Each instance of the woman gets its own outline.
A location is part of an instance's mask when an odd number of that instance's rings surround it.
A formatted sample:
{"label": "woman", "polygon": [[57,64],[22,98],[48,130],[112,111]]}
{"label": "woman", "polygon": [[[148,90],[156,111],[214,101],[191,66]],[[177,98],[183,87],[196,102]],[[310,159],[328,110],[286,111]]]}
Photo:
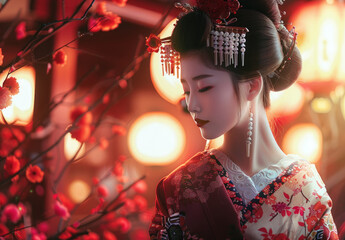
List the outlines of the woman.
{"label": "woman", "polygon": [[265,109],[269,107],[269,90],[276,91],[285,89],[296,80],[301,68],[301,60],[299,52],[295,44],[296,36],[283,27],[277,2],[273,0],[213,1],[198,0],[196,8],[185,7],[189,12],[180,18],[176,25],[170,40],[161,46],[162,61],[164,71],[178,75],[181,67],[181,79],[188,109],[203,137],[208,140],[224,135],[224,144],[218,149],[209,149],[197,154],[169,175],[161,180],[157,187],[156,214],[152,221],[150,232],[151,239],[338,239],[336,228],[330,211],[332,204],[325,187],[314,166],[296,155],[285,155],[276,142],[270,129]]}

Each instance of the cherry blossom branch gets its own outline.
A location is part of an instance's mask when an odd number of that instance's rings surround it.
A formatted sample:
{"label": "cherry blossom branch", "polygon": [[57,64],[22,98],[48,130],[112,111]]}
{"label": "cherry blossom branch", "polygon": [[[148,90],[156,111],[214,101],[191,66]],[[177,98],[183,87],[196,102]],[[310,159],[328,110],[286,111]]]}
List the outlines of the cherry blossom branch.
{"label": "cherry blossom branch", "polygon": [[[28,226],[21,227],[19,228],[15,228],[14,230],[10,231],[9,232],[2,235],[0,237],[6,237],[7,235],[14,234],[15,232],[23,230],[29,228],[35,227],[35,225],[30,225]],[[46,218],[45,219],[40,221],[37,223],[36,224],[36,225],[40,223],[44,222],[53,218],[58,217],[55,215],[51,215],[53,216],[50,216]]]}
{"label": "cherry blossom branch", "polygon": [[[23,50],[19,51],[21,54],[16,56],[10,63],[4,66],[0,66],[0,73],[1,73],[6,69],[10,67],[15,65],[21,60],[29,53],[31,52],[38,46],[56,34],[56,33],[70,22],[75,21],[81,21],[85,19],[87,14],[95,1],[96,0],[92,0],[92,1],[84,12],[82,16],[83,17],[77,18],[74,17],[81,11],[81,9],[87,0],[83,0],[76,9],[70,18],[59,20],[54,21],[46,24],[42,24],[41,26],[22,49]],[[47,28],[56,24],[61,22],[61,25],[57,26],[52,32],[47,34],[47,35],[40,38],[39,37],[41,32]],[[17,70],[16,69],[12,69],[8,74],[13,72]]]}
{"label": "cherry blossom branch", "polygon": [[[69,45],[79,40],[83,37],[88,35],[92,35],[91,34],[90,32],[83,32],[85,33],[78,34],[78,36],[72,40],[65,44],[64,44],[51,52],[37,59],[33,59],[32,62],[40,62],[47,58],[51,57],[54,53],[60,50],[65,47],[69,47]],[[72,48],[71,46],[70,48]]]}
{"label": "cherry blossom branch", "polygon": [[[125,202],[121,202],[112,207],[119,199],[122,195],[122,194],[126,192],[130,189],[136,184],[146,178],[146,176],[144,175],[135,181],[118,193],[118,194],[111,202],[107,204],[103,211],[99,211],[97,216],[92,215],[88,215],[78,221],[81,224],[75,229],[83,229],[88,226],[89,226],[103,218],[105,215],[109,213],[117,210],[123,206]],[[67,230],[67,225],[60,230],[52,237],[48,238],[49,239],[59,239],[58,236]],[[78,207],[89,198],[90,194],[83,202],[77,205]]]}
{"label": "cherry blossom branch", "polygon": [[[96,101],[89,107],[87,111],[80,115],[72,124],[71,128],[67,131],[66,131],[49,147],[41,152],[32,159],[16,173],[3,181],[0,183],[0,187],[4,185],[9,183],[11,178],[16,176],[24,171],[29,165],[34,163],[43,156],[59,144],[66,134],[76,127],[76,122],[77,122],[88,112],[89,112],[102,102],[104,100],[101,98]],[[103,93],[103,96],[111,92],[114,88],[118,86],[118,82],[121,80],[129,80],[139,68],[139,64],[147,57],[148,57],[148,53],[146,52],[140,56],[133,61],[132,64],[134,64],[133,69],[130,71],[126,72],[110,87]]]}
{"label": "cherry blossom branch", "polygon": [[[65,135],[78,127],[77,124],[80,119],[101,104],[103,104],[103,98],[107,95],[112,95],[111,101],[106,104],[105,108],[101,112],[94,124],[95,129],[105,122],[103,118],[110,109],[112,105],[116,103],[121,98],[130,93],[132,89],[132,85],[128,84],[125,90],[118,95],[114,96],[114,90],[121,86],[121,81],[128,83],[133,76],[138,70],[140,65],[149,55],[146,51],[141,54],[139,54],[143,44],[138,44],[134,58],[122,74],[102,82],[96,84],[89,93],[91,93],[105,84],[111,83],[109,87],[102,92],[102,97],[93,102],[84,113],[80,115],[71,123],[71,127],[58,136],[51,145],[47,147],[37,155],[31,158],[20,170],[0,183],[0,187],[9,183],[12,178],[21,174],[29,165],[43,161],[42,157],[54,148],[64,139]],[[56,33],[60,29],[69,22],[85,19],[87,13],[95,1],[93,0],[81,18],[74,18],[81,9],[87,0],[83,0],[79,5],[71,18],[65,18],[65,2],[62,0],[62,20],[58,20],[41,26],[41,27],[34,35],[16,58],[7,66],[12,66],[16,67],[20,64],[26,64],[25,56],[33,52],[33,50]],[[118,195],[107,204],[102,211],[98,211],[95,215],[85,217],[79,222],[81,223],[77,229],[80,230],[100,222],[99,220],[107,214],[111,212],[115,211],[124,205],[120,197],[138,182],[146,178],[143,176],[118,193]],[[50,113],[56,108],[67,102],[67,97],[78,89],[81,83],[91,73],[87,73],[84,77],[76,82],[73,87],[62,95],[54,96],[48,107],[46,114]],[[100,144],[99,142],[81,156],[77,156],[82,146],[81,145],[70,161],[66,163],[53,184],[57,186],[68,168],[71,164],[77,162],[88,154]],[[13,149],[11,151],[12,154],[31,138],[39,125],[44,119],[42,118],[32,124],[32,129],[26,133],[24,140]],[[67,230],[70,219],[67,221],[62,228],[58,230],[56,234],[48,239],[58,239],[59,235]],[[62,24],[53,29],[53,31],[42,37],[40,35],[45,29],[58,23]],[[83,231],[71,235],[70,239],[74,239],[78,237],[90,233],[87,231]],[[55,50],[54,52],[64,47],[73,48],[68,45],[84,36],[79,34],[77,38]],[[33,57],[33,61],[38,61],[46,59],[50,54],[39,58]],[[88,200],[94,193],[96,186],[93,186],[92,190],[87,198],[83,202]],[[81,202],[70,212],[73,214],[77,208],[81,206]],[[101,178],[102,180],[110,176],[111,171]],[[0,73],[7,67],[0,67]],[[8,73],[9,74],[16,70],[11,69]],[[96,132],[93,130],[92,135]]]}
{"label": "cherry blossom branch", "polygon": [[4,115],[3,116],[3,111],[1,111],[1,116],[3,121],[10,131],[15,140],[16,140],[18,144],[20,143],[19,139],[18,139],[13,130],[12,127],[7,121]]}
{"label": "cherry blossom branch", "polygon": [[[81,143],[79,147],[74,155],[71,160],[66,163],[63,168],[60,172],[58,176],[54,182],[54,185],[57,185],[60,181],[64,173],[67,169],[74,161],[76,157],[77,157],[81,150],[84,145],[84,143]],[[55,190],[57,187],[58,186],[55,186]]]}
{"label": "cherry blossom branch", "polygon": [[[41,44],[49,38],[56,34],[56,32],[66,25],[68,23],[74,21],[80,21],[85,19],[86,15],[89,11],[95,1],[96,0],[92,0],[92,1],[84,12],[84,14],[79,18],[74,18],[80,11],[82,7],[87,0],[83,0],[76,9],[70,18],[59,20],[57,20],[47,24],[43,24],[41,27],[35,34],[32,38],[32,40],[28,42],[28,44],[22,49],[23,55],[20,56],[25,56],[25,52],[28,50],[33,51],[31,50],[37,47],[37,46]],[[46,28],[56,24],[58,23],[62,23],[60,26],[56,27],[54,31],[41,39],[36,43],[32,46],[33,43],[35,39],[40,33],[42,31]]]}
{"label": "cherry blossom branch", "polygon": [[[76,156],[78,156],[83,145],[83,144],[80,145],[77,151],[72,158],[68,161],[60,172],[57,178],[55,179],[53,189],[56,189],[64,174],[68,167],[69,166],[73,163],[75,163],[82,159],[95,149],[96,149],[96,147],[100,146],[100,142],[98,140],[97,144],[94,145],[84,153],[83,154],[82,156],[78,157]],[[113,135],[107,140],[109,140],[115,137],[115,135]]]}
{"label": "cherry blossom branch", "polygon": [[[83,228],[97,221],[103,217],[105,215],[111,212],[118,210],[124,203],[120,203],[116,205],[111,208],[112,204],[113,205],[118,201],[122,194],[126,192],[136,184],[142,180],[146,178],[145,174],[144,176],[141,177],[128,186],[118,193],[117,197],[115,197],[112,201],[107,204],[103,211],[99,212],[100,215],[96,217],[88,222],[84,223],[81,223],[82,221],[79,222],[82,224],[77,228]],[[86,217],[86,220],[89,216],[90,218],[90,215]],[[85,220],[84,218],[83,222]]]}
{"label": "cherry blossom branch", "polygon": [[[93,185],[89,194],[83,201],[75,205],[75,206],[70,212],[71,215],[83,204],[87,202],[92,196],[94,193],[96,186],[97,185]],[[101,182],[110,176],[112,171],[113,170],[109,169],[107,174],[101,178],[100,177],[100,182]],[[84,221],[86,218],[90,217],[89,215],[85,217],[80,220],[79,221],[79,222]],[[67,223],[66,221],[66,226],[65,226],[66,228],[69,224],[70,219],[68,219]]]}
{"label": "cherry blossom branch", "polygon": [[[41,121],[50,113],[57,107],[64,102],[67,97],[71,94],[76,91],[79,85],[84,81],[93,73],[98,69],[98,66],[96,66],[92,68],[87,72],[77,81],[73,87],[64,93],[59,101],[55,102],[55,98],[58,96],[54,96],[52,100],[49,104],[50,105],[48,110],[42,118],[41,116]],[[33,131],[40,125],[38,124],[34,124],[37,125],[34,127],[33,125]],[[81,119],[82,116],[78,119],[77,120]],[[38,121],[39,123],[41,122],[39,121]]]}
{"label": "cherry blossom branch", "polygon": [[[43,156],[54,148],[64,139],[65,135],[75,128],[76,127],[76,123],[88,112],[89,112],[101,103],[102,103],[103,99],[101,98],[96,101],[89,107],[87,111],[80,115],[72,124],[71,128],[63,133],[53,144],[46,149],[41,152],[32,159],[27,163],[17,172],[13,175],[4,180],[0,183],[0,187],[1,187],[10,183],[12,178],[24,172],[29,165],[34,163]],[[123,73],[122,76],[117,79],[112,86],[105,90],[103,94],[103,96],[111,92],[114,88],[118,86],[119,81],[122,80],[128,81],[135,73],[139,68],[139,64],[150,55],[145,51],[145,53],[144,53],[135,59],[134,59],[130,65],[134,68],[133,69],[129,71]]]}
{"label": "cherry blossom branch", "polygon": [[59,144],[61,140],[63,140],[65,136],[69,131],[65,131],[58,139],[57,141],[50,146],[45,150],[36,155],[34,158],[27,162],[24,166],[20,168],[21,169],[9,177],[0,182],[0,188],[10,183],[11,183],[11,179],[24,172],[29,165],[38,162],[37,160],[38,160],[43,156],[54,148]]}
{"label": "cherry blossom branch", "polygon": [[[15,151],[19,149],[30,139],[29,136],[36,131],[37,128],[52,111],[63,103],[66,98],[75,91],[77,90],[78,86],[94,72],[97,70],[97,66],[95,66],[82,76],[72,88],[64,93],[60,100],[56,102],[55,101],[56,95],[53,99],[49,104],[50,106],[48,110],[34,123],[33,122],[32,129],[28,132],[24,132],[25,136],[25,137],[22,142],[21,140],[18,145],[12,149],[9,155],[14,155]],[[3,156],[1,159],[0,157],[0,162],[5,159]],[[78,120],[81,118],[77,119]]]}

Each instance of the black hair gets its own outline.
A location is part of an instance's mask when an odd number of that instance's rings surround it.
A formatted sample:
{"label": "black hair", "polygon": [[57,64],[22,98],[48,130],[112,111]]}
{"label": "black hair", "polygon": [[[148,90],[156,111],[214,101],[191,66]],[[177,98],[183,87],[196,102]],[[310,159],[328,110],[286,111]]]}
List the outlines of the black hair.
{"label": "black hair", "polygon": [[[249,79],[260,74],[263,78],[263,103],[265,108],[270,106],[269,91],[279,91],[286,88],[296,81],[301,69],[301,57],[298,48],[295,46],[289,60],[285,65],[284,69],[278,75],[274,73],[274,78],[271,77],[273,72],[277,70],[282,63],[285,56],[289,50],[291,42],[286,32],[278,32],[276,28],[280,25],[281,18],[278,6],[276,0],[248,0],[240,2],[242,6],[233,17],[237,19],[231,26],[246,27],[249,31],[246,37],[245,66],[240,65],[235,68],[231,65],[225,68],[229,71],[233,79],[236,93],[238,93],[238,83]],[[196,9],[181,17],[178,21],[171,37],[172,47],[183,56],[186,53],[197,50],[207,53],[210,59],[213,59],[213,53],[207,45],[207,40],[213,25],[212,21],[206,13]]]}

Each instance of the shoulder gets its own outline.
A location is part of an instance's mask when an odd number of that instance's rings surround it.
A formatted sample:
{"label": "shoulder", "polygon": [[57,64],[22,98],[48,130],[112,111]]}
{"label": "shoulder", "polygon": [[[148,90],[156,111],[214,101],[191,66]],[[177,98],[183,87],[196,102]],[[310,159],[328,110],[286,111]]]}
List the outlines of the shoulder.
{"label": "shoulder", "polygon": [[321,185],[325,185],[324,184],[316,168],[315,164],[314,164],[303,158],[297,155],[290,154],[286,156],[291,160],[291,162],[295,164],[296,168],[301,170],[300,171],[304,174],[307,174],[304,176],[311,178],[312,178],[316,181],[318,181]]}
{"label": "shoulder", "polygon": [[308,161],[297,155],[287,155],[291,161],[291,175],[290,182],[294,188],[301,188],[306,195],[313,196],[328,196],[326,188],[324,183],[315,165]]}
{"label": "shoulder", "polygon": [[178,167],[174,170],[168,175],[162,178],[157,187],[157,189],[160,188],[165,188],[168,186],[175,186],[180,184],[183,174],[191,168],[199,167],[204,164],[208,160],[204,161],[209,157],[209,155],[207,151],[202,151],[204,152],[199,152],[192,157],[183,164]]}
{"label": "shoulder", "polygon": [[168,216],[177,211],[178,211],[178,197],[180,193],[181,186],[181,182],[186,180],[186,172],[187,172],[196,165],[200,165],[203,160],[207,159],[207,152],[199,152],[191,158],[186,162],[178,167],[167,176],[163,177],[158,184],[156,190],[156,206],[163,215]]}
{"label": "shoulder", "polygon": [[288,163],[287,166],[289,166],[294,169],[295,172],[299,174],[305,176],[303,177],[305,180],[308,176],[308,178],[312,178],[318,181],[324,185],[320,176],[316,168],[315,164],[312,163],[298,155],[292,154],[288,154],[286,157],[286,163]]}

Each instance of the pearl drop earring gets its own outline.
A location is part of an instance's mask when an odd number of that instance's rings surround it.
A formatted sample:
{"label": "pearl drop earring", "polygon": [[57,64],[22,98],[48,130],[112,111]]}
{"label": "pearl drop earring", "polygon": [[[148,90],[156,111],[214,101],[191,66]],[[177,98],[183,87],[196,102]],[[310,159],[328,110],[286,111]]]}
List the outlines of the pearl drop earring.
{"label": "pearl drop earring", "polygon": [[251,110],[251,106],[250,108],[249,119],[247,135],[246,145],[246,149],[247,157],[249,158],[250,156],[252,140],[253,130],[253,116],[254,116]]}

